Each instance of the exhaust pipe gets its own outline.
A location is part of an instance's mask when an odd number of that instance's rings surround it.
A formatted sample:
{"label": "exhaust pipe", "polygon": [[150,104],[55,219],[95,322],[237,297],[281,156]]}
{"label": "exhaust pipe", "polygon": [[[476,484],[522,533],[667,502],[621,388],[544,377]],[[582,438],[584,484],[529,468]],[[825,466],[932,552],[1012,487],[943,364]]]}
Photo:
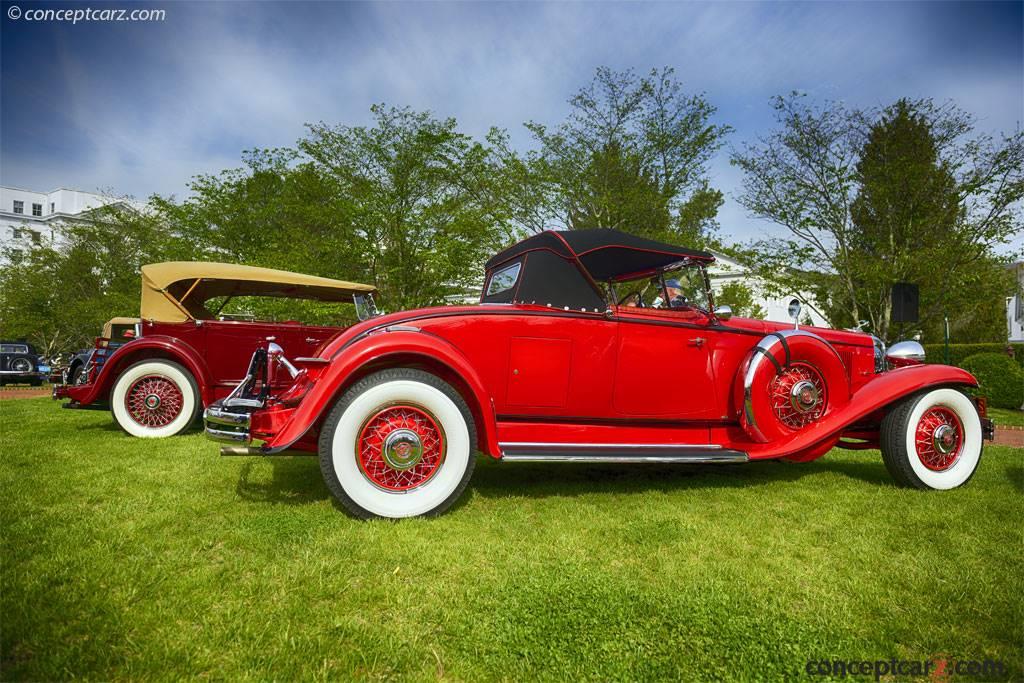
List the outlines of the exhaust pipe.
{"label": "exhaust pipe", "polygon": [[220,456],[249,456],[264,455],[264,454],[260,447],[228,446],[220,446]]}

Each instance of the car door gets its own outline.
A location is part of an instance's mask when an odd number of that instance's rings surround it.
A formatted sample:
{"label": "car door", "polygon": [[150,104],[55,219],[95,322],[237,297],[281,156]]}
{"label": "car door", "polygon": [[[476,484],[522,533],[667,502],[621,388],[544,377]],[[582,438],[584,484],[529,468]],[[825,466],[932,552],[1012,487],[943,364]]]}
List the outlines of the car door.
{"label": "car door", "polygon": [[643,418],[678,421],[722,419],[711,363],[714,335],[706,315],[694,310],[682,311],[618,307],[616,317],[619,323],[618,348],[612,401],[615,411],[623,418]]}

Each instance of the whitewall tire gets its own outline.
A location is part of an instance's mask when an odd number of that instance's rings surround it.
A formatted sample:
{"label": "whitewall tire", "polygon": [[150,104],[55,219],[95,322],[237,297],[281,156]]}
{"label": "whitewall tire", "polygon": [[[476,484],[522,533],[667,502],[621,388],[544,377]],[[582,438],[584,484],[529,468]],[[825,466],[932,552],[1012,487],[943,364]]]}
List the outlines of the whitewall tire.
{"label": "whitewall tire", "polygon": [[884,462],[891,475],[901,485],[922,489],[947,490],[963,485],[972,477],[978,466],[982,451],[983,437],[980,417],[972,400],[962,392],[951,388],[940,388],[912,396],[893,406],[883,419],[881,429],[881,448]]}
{"label": "whitewall tire", "polygon": [[122,372],[116,381],[110,395],[110,408],[116,423],[129,435],[144,438],[159,438],[172,436],[182,433],[194,422],[201,406],[198,387],[192,374],[180,364],[166,360],[146,360],[132,365]]}
{"label": "whitewall tire", "polygon": [[405,368],[395,368],[369,375],[348,389],[331,411],[320,432],[319,443],[320,464],[325,483],[340,503],[355,516],[361,518],[399,518],[441,514],[455,502],[467,486],[475,464],[476,436],[472,415],[460,394],[440,378],[423,371]]}

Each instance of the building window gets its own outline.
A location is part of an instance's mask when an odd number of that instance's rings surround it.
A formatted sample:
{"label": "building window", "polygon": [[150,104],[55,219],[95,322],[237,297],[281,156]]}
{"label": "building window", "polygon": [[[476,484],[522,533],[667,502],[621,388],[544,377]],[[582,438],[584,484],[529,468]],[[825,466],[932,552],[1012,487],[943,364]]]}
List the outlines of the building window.
{"label": "building window", "polygon": [[42,216],[42,204],[32,203],[32,215],[38,217]]}
{"label": "building window", "polygon": [[20,228],[12,228],[12,237],[16,240],[30,240],[34,245],[41,245],[41,233],[26,227]]}
{"label": "building window", "polygon": [[55,212],[55,204],[56,203],[52,202],[50,204],[50,214],[56,213]]}
{"label": "building window", "polygon": [[24,201],[14,200],[13,203],[13,213],[18,214],[24,214]]}

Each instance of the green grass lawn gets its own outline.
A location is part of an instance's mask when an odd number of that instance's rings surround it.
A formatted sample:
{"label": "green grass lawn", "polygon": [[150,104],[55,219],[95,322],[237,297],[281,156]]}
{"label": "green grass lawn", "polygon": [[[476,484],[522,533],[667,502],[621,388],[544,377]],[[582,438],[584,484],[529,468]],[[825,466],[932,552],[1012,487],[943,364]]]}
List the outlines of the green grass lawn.
{"label": "green grass lawn", "polygon": [[994,421],[997,426],[1001,425],[1008,426],[1024,426],[1024,411],[998,408],[988,407],[988,416]]}
{"label": "green grass lawn", "polygon": [[1024,450],[988,447],[976,477],[963,489],[940,493],[897,489],[891,483],[877,452],[836,452],[811,464],[763,463],[685,468],[480,463],[465,497],[447,516],[429,520],[359,523],[333,505],[313,458],[225,459],[200,434],[160,441],[133,440],[115,430],[108,413],[62,411],[46,398],[0,402],[0,609],[2,679],[223,679],[548,679],[807,680],[806,660],[952,657],[1003,660],[1016,680],[1022,677]]}

